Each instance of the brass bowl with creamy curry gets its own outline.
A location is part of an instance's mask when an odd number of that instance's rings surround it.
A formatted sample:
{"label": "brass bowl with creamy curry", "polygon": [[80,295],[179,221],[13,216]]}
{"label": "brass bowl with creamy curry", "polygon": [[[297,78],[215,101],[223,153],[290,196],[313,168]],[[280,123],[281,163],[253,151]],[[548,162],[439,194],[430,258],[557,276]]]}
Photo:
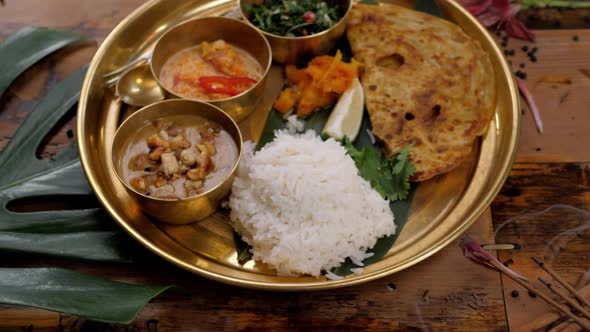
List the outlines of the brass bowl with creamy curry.
{"label": "brass bowl with creamy curry", "polygon": [[123,122],[115,134],[112,151],[113,168],[129,194],[139,205],[143,211],[161,221],[176,224],[187,224],[204,218],[215,212],[219,202],[229,194],[236,169],[241,157],[242,139],[238,126],[227,114],[215,106],[202,102],[179,99],[172,99],[156,103],[139,110]]}
{"label": "brass bowl with creamy curry", "polygon": [[151,69],[153,75],[169,96],[186,99],[209,102],[225,111],[236,121],[241,121],[254,111],[258,102],[264,94],[265,82],[272,60],[271,48],[268,42],[262,34],[250,25],[234,19],[221,17],[205,17],[187,21],[172,28],[159,39],[155,46],[151,61]]}

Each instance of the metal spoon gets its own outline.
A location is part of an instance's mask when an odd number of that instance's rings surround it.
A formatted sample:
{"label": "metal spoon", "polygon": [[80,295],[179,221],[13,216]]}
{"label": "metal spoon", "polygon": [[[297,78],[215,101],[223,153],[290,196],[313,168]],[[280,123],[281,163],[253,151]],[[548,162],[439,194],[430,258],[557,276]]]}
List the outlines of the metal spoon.
{"label": "metal spoon", "polygon": [[149,65],[141,65],[132,68],[123,73],[116,85],[116,93],[126,104],[134,106],[145,106],[158,101],[165,99],[165,93],[163,89],[152,75]]}

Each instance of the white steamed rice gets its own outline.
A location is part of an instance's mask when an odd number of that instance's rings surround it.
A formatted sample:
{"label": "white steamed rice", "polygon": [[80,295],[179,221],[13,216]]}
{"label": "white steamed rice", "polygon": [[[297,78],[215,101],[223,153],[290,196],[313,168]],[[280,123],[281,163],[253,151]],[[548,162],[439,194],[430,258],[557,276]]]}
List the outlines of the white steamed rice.
{"label": "white steamed rice", "polygon": [[275,139],[254,155],[253,144],[249,142],[244,146],[244,153],[232,191],[230,202],[232,226],[252,248],[253,258],[264,262],[276,268],[280,275],[307,274],[318,277],[323,270],[327,271],[338,266],[349,256],[353,262],[360,262],[367,257],[366,250],[374,246],[378,238],[394,234],[396,229],[388,202],[372,189],[369,183],[359,176],[354,162],[339,143],[332,139],[323,142],[312,130],[300,135],[290,135],[286,132],[278,131]]}

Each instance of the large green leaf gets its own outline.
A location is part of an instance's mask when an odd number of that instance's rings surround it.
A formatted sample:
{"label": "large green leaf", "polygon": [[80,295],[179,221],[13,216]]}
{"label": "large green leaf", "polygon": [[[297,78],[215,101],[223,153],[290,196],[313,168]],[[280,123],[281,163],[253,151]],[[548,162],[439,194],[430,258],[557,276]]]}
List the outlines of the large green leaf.
{"label": "large green leaf", "polygon": [[[14,212],[8,207],[32,198],[61,197],[65,200],[73,196],[82,196],[92,199],[92,190],[88,184],[77,156],[76,144],[72,144],[49,161],[36,158],[36,152],[43,139],[53,127],[77,103],[86,67],[62,81],[41,100],[0,155],[0,168],[2,172],[0,179],[0,252],[4,255],[37,255],[97,261],[122,262],[129,261],[131,250],[137,248],[129,244],[129,240],[114,225],[103,209],[86,209],[30,212]],[[2,268],[0,272],[0,303],[31,306],[62,312],[104,322],[129,323],[145,303],[169,287],[132,285],[108,280],[72,271],[45,268],[27,269]],[[72,33],[30,28],[21,31],[0,45],[0,57],[3,61],[0,65],[0,87],[3,92],[13,79],[30,65],[44,56],[82,37]]]}
{"label": "large green leaf", "polygon": [[86,180],[79,161],[73,161],[67,164],[37,175],[3,188],[0,192],[0,250],[15,253],[22,253],[90,260],[122,262],[130,260],[130,252],[132,247],[124,245],[127,241],[124,235],[118,230],[114,228],[110,219],[102,209],[72,210],[32,212],[22,212],[16,213],[8,210],[6,206],[8,202],[26,197],[41,197],[51,195],[57,196],[86,195],[93,193]]}
{"label": "large green leaf", "polygon": [[110,281],[91,275],[55,268],[38,268],[22,269],[0,268],[0,303],[31,306],[61,312],[95,320],[114,323],[130,323],[135,317],[143,305],[156,296],[172,286],[158,286],[136,285]]}
{"label": "large green leaf", "polygon": [[16,33],[8,38],[0,44],[0,53],[1,57],[0,66],[0,94],[1,96],[11,83],[24,71],[39,60],[57,50],[67,45],[77,41],[83,40],[84,36],[72,32],[55,30],[46,28],[26,27]]}
{"label": "large green leaf", "polygon": [[0,167],[3,171],[3,175],[0,179],[0,250],[24,254],[37,254],[70,258],[105,261],[129,261],[128,251],[124,245],[124,235],[114,227],[104,211],[97,209],[31,212],[11,212],[7,207],[10,202],[32,197],[84,195],[92,195],[92,190],[88,184],[77,157],[77,150],[74,143],[51,160],[40,160],[34,155],[37,148],[45,136],[52,128],[77,101],[86,70],[84,68],[64,80],[43,99],[28,117],[0,156]]}
{"label": "large green leaf", "polygon": [[58,121],[77,103],[87,67],[86,67],[71,75],[61,82],[46,96],[37,105],[0,155],[0,167],[3,171],[0,180],[0,188],[22,179],[63,164],[77,158],[77,148],[73,144],[49,161],[36,158],[36,151],[43,139]]}

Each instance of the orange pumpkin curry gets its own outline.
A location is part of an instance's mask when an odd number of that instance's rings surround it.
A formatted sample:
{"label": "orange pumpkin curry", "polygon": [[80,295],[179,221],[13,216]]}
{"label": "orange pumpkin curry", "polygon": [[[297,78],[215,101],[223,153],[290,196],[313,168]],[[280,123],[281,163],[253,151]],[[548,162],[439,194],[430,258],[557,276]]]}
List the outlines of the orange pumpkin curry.
{"label": "orange pumpkin curry", "polygon": [[225,179],[231,172],[237,161],[238,151],[236,144],[230,134],[217,123],[198,116],[172,116],[154,121],[143,128],[134,136],[123,158],[122,171],[123,179],[136,191],[142,194],[163,199],[182,199],[197,195],[215,187]]}
{"label": "orange pumpkin curry", "polygon": [[306,68],[298,69],[292,65],[287,65],[285,71],[290,87],[283,90],[279,98],[275,101],[274,106],[276,110],[282,113],[286,113],[295,108],[299,117],[305,117],[315,110],[329,106],[352,85],[353,80],[359,75],[360,64],[353,59],[350,64],[342,61],[342,55],[339,50],[335,56],[320,56],[316,57],[310,62]]}
{"label": "orange pumpkin curry", "polygon": [[263,76],[263,68],[252,55],[240,48],[221,40],[210,42],[203,42],[197,46],[181,50],[166,61],[160,73],[160,80],[165,88],[182,97],[201,100],[217,100],[224,99],[238,95],[254,86]]}

